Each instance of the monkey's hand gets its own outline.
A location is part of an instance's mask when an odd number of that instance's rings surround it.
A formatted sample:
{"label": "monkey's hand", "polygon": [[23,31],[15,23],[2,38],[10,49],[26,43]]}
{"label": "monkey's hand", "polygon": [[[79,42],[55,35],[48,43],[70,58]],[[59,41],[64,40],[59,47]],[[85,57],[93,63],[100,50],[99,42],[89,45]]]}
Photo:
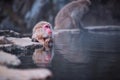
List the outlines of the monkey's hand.
{"label": "monkey's hand", "polygon": [[52,47],[53,43],[53,42],[52,38],[49,38],[45,40],[45,44],[44,45],[48,47]]}
{"label": "monkey's hand", "polygon": [[46,39],[44,44],[45,46],[49,46],[50,38]]}

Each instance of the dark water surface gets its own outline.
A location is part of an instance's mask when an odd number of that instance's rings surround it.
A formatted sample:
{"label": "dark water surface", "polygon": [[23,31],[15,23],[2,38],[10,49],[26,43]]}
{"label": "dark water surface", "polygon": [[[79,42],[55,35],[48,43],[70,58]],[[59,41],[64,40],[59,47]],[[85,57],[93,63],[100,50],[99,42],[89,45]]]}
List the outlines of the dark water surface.
{"label": "dark water surface", "polygon": [[[67,58],[63,55],[65,54],[61,54],[56,51],[56,52],[51,62],[43,66],[43,64],[39,63],[35,63],[33,60],[32,55],[22,56],[20,58],[22,62],[22,63],[18,68],[28,69],[28,68],[32,69],[30,68],[36,68],[43,67],[47,68],[51,70],[53,74],[54,75],[52,80],[118,80],[120,79],[119,75],[120,77],[120,54],[116,52],[117,53],[112,52],[108,52],[92,51],[85,51],[85,55],[84,56],[87,56],[86,59],[87,57],[86,61],[74,62],[72,62],[76,59],[68,60],[71,58]],[[79,51],[77,54],[80,53]],[[82,56],[80,57],[81,59],[82,57]]]}

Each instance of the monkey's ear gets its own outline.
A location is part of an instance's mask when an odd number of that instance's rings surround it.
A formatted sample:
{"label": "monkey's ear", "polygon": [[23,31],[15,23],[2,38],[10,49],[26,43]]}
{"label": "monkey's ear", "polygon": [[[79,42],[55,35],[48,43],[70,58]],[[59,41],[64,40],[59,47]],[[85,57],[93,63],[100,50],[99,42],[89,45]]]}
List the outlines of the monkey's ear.
{"label": "monkey's ear", "polygon": [[38,40],[37,40],[33,38],[32,37],[32,42],[38,42]]}

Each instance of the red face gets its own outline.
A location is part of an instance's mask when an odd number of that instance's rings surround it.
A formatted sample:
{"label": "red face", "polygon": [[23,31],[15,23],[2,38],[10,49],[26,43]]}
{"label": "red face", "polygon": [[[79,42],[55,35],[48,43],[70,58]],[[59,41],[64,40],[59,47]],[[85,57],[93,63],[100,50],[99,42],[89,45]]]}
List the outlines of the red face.
{"label": "red face", "polygon": [[44,25],[43,27],[48,34],[48,35],[52,35],[52,31],[50,27],[50,25]]}

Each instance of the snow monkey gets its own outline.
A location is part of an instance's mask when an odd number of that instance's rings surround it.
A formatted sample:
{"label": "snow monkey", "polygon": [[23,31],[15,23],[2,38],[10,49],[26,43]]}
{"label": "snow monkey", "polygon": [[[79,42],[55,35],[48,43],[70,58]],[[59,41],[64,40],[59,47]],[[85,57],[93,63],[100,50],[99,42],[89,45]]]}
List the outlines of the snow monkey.
{"label": "snow monkey", "polygon": [[52,27],[50,23],[45,21],[41,21],[39,22],[34,26],[33,31],[32,37],[32,41],[37,42],[39,42],[45,47],[50,45],[48,44],[52,42]]}
{"label": "snow monkey", "polygon": [[61,9],[58,13],[55,18],[55,30],[64,29],[76,29],[81,28],[81,20],[86,13],[88,12],[88,6],[91,4],[89,0],[73,0],[73,1],[69,3]]}

